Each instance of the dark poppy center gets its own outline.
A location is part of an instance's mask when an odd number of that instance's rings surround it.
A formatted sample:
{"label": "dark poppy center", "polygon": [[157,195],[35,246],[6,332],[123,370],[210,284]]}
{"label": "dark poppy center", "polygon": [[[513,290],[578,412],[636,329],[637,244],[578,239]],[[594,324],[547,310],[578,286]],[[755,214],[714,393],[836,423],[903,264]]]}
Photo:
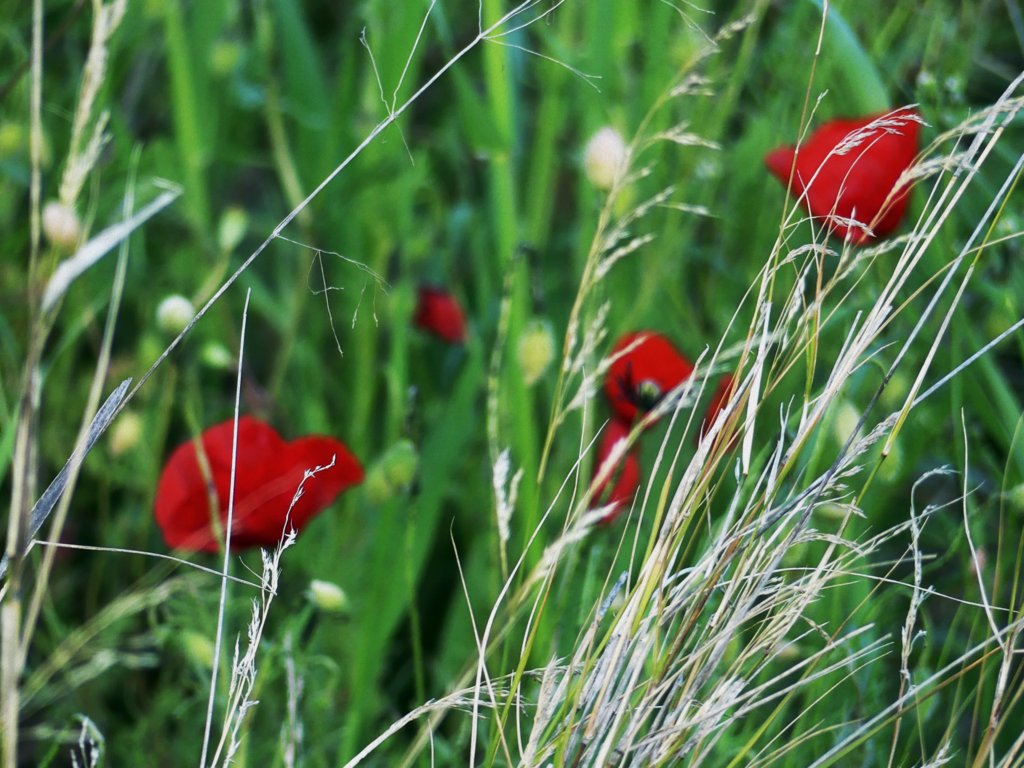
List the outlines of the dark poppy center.
{"label": "dark poppy center", "polygon": [[655,381],[648,378],[637,383],[634,389],[633,395],[634,403],[639,410],[648,411],[654,408],[660,401],[663,395],[662,387]]}

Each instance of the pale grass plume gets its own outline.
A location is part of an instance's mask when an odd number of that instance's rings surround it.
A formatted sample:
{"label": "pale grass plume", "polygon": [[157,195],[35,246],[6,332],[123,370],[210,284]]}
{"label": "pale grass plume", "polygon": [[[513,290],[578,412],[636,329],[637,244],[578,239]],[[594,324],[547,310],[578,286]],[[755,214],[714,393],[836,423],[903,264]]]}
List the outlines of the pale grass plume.
{"label": "pale grass plume", "polygon": [[99,158],[100,153],[107,139],[106,128],[110,116],[104,111],[96,113],[96,103],[107,73],[110,40],[123,20],[128,0],[114,0],[109,3],[97,0],[93,4],[93,22],[92,33],[72,125],[70,147],[59,189],[59,198],[61,203],[74,209],[82,189]]}

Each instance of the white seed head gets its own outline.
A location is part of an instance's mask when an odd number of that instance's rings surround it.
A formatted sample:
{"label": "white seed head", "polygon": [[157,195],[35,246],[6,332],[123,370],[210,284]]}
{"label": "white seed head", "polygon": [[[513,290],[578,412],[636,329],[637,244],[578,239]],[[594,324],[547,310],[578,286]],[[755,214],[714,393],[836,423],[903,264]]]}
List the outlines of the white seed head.
{"label": "white seed head", "polygon": [[156,316],[158,327],[164,332],[171,335],[177,335],[185,328],[195,315],[195,311],[191,301],[182,295],[174,294],[163,299],[158,306]]}
{"label": "white seed head", "polygon": [[590,182],[600,189],[610,189],[626,168],[628,149],[622,137],[614,128],[605,127],[597,131],[587,143],[584,154],[584,167],[585,173]]}
{"label": "white seed head", "polygon": [[313,579],[310,584],[307,594],[308,599],[319,609],[327,613],[338,614],[344,614],[348,612],[349,600],[343,589],[335,583],[323,580]]}
{"label": "white seed head", "polygon": [[72,207],[58,201],[53,200],[46,203],[42,212],[42,225],[43,231],[48,241],[59,248],[70,251],[75,249],[81,236],[81,225],[77,214]]}

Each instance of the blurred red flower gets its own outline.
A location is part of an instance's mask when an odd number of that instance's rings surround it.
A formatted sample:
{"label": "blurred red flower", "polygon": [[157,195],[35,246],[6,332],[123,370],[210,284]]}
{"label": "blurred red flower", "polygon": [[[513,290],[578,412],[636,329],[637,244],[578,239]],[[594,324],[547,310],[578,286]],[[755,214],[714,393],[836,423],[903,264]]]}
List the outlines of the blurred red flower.
{"label": "blurred red flower", "polygon": [[609,368],[605,382],[605,392],[617,418],[628,425],[638,416],[653,409],[665,395],[688,379],[693,371],[693,366],[664,335],[650,331],[627,333],[619,339],[612,350],[611,357],[616,358]]}
{"label": "blurred red flower", "polygon": [[[594,489],[592,507],[610,506],[608,513],[600,520],[603,524],[611,523],[625,509],[631,504],[640,483],[640,467],[636,449],[625,454],[604,481]],[[626,439],[630,431],[629,425],[617,419],[613,419],[606,426],[599,442],[592,480],[596,478],[602,466],[611,453],[614,446],[621,440]]]}
{"label": "blurred red flower", "polygon": [[[363,480],[363,469],[358,461],[341,442],[326,436],[309,436],[285,442],[272,427],[247,415],[238,420],[238,449],[231,549],[236,550],[257,546],[274,547],[290,528],[300,532],[312,518],[331,504],[341,492]],[[194,443],[190,441],[180,446],[172,453],[163,470],[158,485],[155,504],[155,517],[169,546],[176,549],[215,552],[221,547],[212,527],[211,492],[215,491],[220,522],[226,528],[231,472],[233,420],[228,420],[206,430],[200,438],[214,488],[209,488]],[[334,466],[318,473],[304,484],[302,495],[288,513],[293,498],[307,470],[330,464],[334,456]]]}
{"label": "blurred red flower", "polygon": [[449,292],[430,286],[420,286],[418,290],[418,301],[413,320],[416,326],[452,344],[460,344],[465,341],[466,333],[464,314],[456,299]]}
{"label": "blurred red flower", "polygon": [[[803,145],[782,147],[769,153],[764,160],[768,168],[815,218],[821,218],[836,235],[857,245],[863,245],[893,232],[900,224],[909,200],[909,185],[894,190],[901,176],[912,164],[918,151],[921,118],[915,109],[903,109],[857,119],[831,121],[818,128]],[[858,226],[849,224],[846,219],[853,219],[868,226],[873,235]]]}

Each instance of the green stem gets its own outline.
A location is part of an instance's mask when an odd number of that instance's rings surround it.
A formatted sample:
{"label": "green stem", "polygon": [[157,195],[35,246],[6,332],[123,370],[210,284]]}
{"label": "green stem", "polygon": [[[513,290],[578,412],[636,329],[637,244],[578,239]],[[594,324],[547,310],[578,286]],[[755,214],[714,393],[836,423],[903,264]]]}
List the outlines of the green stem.
{"label": "green stem", "polygon": [[193,226],[205,234],[209,229],[209,203],[204,172],[205,160],[202,149],[204,145],[203,133],[199,125],[199,108],[193,64],[196,60],[185,33],[182,7],[180,3],[171,2],[164,5],[165,13],[164,20],[171,88],[172,112],[175,124],[175,135],[184,177],[184,185],[187,191],[184,202]]}

